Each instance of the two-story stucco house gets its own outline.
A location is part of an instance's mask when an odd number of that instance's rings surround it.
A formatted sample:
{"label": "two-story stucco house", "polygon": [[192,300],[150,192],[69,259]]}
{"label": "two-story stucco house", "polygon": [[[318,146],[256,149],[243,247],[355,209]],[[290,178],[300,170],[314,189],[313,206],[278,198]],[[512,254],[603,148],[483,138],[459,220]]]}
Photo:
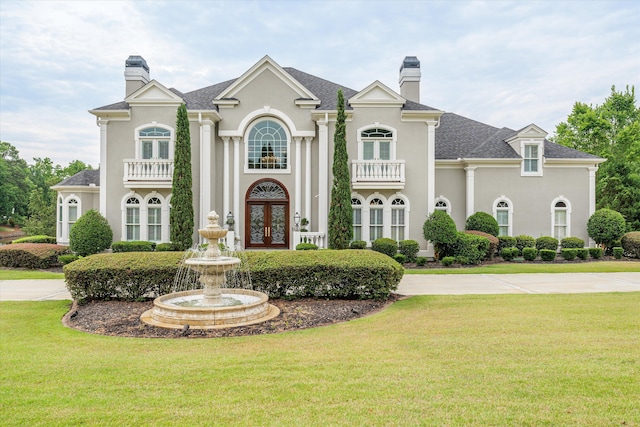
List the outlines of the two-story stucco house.
{"label": "two-story stucco house", "polygon": [[91,110],[99,126],[100,172],[83,172],[58,184],[58,243],[67,243],[70,226],[81,213],[95,207],[106,217],[114,231],[114,240],[135,240],[168,241],[176,115],[179,104],[186,104],[190,122],[194,205],[196,229],[205,225],[207,212],[215,210],[224,218],[234,216],[235,236],[245,248],[295,248],[293,231],[302,217],[310,221],[306,227],[322,247],[327,227],[332,176],[331,172],[337,93],[342,87],[347,105],[347,141],[351,172],[354,239],[370,242],[380,237],[418,240],[425,251],[428,246],[422,235],[422,223],[433,209],[447,210],[461,230],[468,216],[480,210],[491,214],[499,221],[501,235],[574,236],[587,240],[586,223],[595,208],[595,172],[603,159],[547,141],[545,132],[533,123],[518,130],[498,128],[420,103],[420,63],[416,57],[406,57],[399,68],[399,93],[377,80],[357,91],[292,68],[283,68],[267,55],[239,77],[186,93],[152,80],[146,61],[140,56],[130,56],[125,62],[125,100]]}

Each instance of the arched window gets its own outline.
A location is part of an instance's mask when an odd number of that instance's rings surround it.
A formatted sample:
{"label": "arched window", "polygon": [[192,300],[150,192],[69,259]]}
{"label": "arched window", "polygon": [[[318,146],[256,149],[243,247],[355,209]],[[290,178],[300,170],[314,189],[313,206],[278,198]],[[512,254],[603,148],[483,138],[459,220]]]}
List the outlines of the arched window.
{"label": "arched window", "polygon": [[370,201],[369,206],[369,238],[371,242],[372,242],[379,238],[383,237],[384,219],[384,202],[379,198],[375,198]]}
{"label": "arched window", "polygon": [[157,197],[151,197],[147,202],[147,231],[148,233],[147,240],[155,242],[159,242],[162,241],[162,201]]}
{"label": "arched window", "polygon": [[569,201],[561,196],[552,201],[551,207],[552,236],[561,241],[562,238],[570,236],[570,228],[571,206]]}
{"label": "arched window", "polygon": [[125,235],[126,239],[124,240],[140,240],[140,201],[136,196],[131,196],[126,199],[125,205],[125,227],[126,231]]}
{"label": "arched window", "polygon": [[352,218],[353,240],[358,241],[362,240],[362,201],[358,198],[354,197],[351,199],[352,209]]}
{"label": "arched window", "polygon": [[280,124],[273,120],[268,119],[257,122],[249,132],[247,141],[248,147],[248,169],[287,169],[288,165],[288,137],[286,131]]}
{"label": "arched window", "polygon": [[440,210],[445,212],[451,215],[451,205],[450,201],[446,198],[444,196],[440,195],[440,196],[436,198],[434,206],[435,210]]}
{"label": "arched window", "polygon": [[497,220],[499,227],[499,236],[512,236],[512,229],[513,205],[509,199],[504,196],[502,196],[495,200],[493,204],[493,217]]}
{"label": "arched window", "polygon": [[400,241],[405,240],[406,211],[405,206],[405,201],[400,198],[394,198],[391,203],[391,238],[399,242]]}
{"label": "arched window", "polygon": [[149,126],[138,130],[137,135],[139,146],[137,151],[139,159],[168,159],[172,158],[172,131],[163,127],[155,126]]}
{"label": "arched window", "polygon": [[393,136],[393,132],[387,129],[376,127],[374,127],[360,131],[360,141],[362,146],[361,151],[361,160],[391,160],[395,158],[392,148]]}
{"label": "arched window", "polygon": [[67,208],[68,212],[67,221],[68,225],[67,230],[71,231],[71,228],[78,218],[78,200],[74,198],[72,198],[67,200]]}

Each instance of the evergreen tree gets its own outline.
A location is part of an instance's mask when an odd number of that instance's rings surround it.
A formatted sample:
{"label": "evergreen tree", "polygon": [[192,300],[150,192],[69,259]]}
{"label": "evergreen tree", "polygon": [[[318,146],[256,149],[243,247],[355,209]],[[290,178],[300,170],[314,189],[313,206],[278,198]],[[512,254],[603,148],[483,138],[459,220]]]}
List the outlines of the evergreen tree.
{"label": "evergreen tree", "polygon": [[174,168],[172,186],[172,192],[170,216],[170,238],[176,250],[188,250],[193,244],[194,217],[192,187],[191,154],[191,146],[189,124],[186,108],[184,104],[178,108],[176,126],[176,135],[174,159]]}
{"label": "evergreen tree", "polygon": [[344,109],[344,97],[341,88],[337,95],[338,100],[337,111],[337,117],[334,136],[334,154],[332,171],[333,173],[333,183],[331,193],[331,202],[330,206],[328,230],[329,248],[334,249],[348,249],[352,235],[352,212],[350,188],[350,180],[346,142],[346,117]]}

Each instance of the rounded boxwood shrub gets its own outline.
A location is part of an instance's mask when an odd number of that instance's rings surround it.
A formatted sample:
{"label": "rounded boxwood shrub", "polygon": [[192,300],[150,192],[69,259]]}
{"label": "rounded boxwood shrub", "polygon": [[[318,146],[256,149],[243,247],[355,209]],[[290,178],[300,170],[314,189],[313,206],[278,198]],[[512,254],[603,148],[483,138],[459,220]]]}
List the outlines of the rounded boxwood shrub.
{"label": "rounded boxwood shrub", "polygon": [[479,236],[489,239],[489,246],[486,254],[485,259],[491,259],[498,249],[499,242],[498,238],[493,235],[480,231],[472,230],[468,230],[464,233]]}
{"label": "rounded boxwood shrub", "polygon": [[589,256],[589,252],[588,248],[578,248],[577,251],[578,251],[576,256],[582,260],[587,260]]}
{"label": "rounded boxwood shrub", "polygon": [[614,246],[614,242],[620,239],[624,235],[626,227],[626,222],[624,218],[619,212],[606,208],[604,209],[600,209],[593,213],[589,219],[587,225],[587,230],[589,237],[593,239],[597,244],[601,244],[608,248]]}
{"label": "rounded boxwood shrub", "polygon": [[398,253],[393,257],[395,261],[401,264],[403,264],[407,262],[407,259],[405,255],[400,253]]}
{"label": "rounded boxwood shrub", "polygon": [[388,238],[377,238],[372,244],[372,249],[377,252],[385,254],[393,258],[398,250],[398,246],[396,241],[392,239]]}
{"label": "rounded boxwood shrub", "polygon": [[576,259],[578,251],[577,248],[565,248],[561,250],[561,254],[564,259],[568,261],[572,261]]}
{"label": "rounded boxwood shrub", "polygon": [[318,250],[318,246],[316,244],[308,243],[300,243],[296,246],[296,250]]}
{"label": "rounded boxwood shrub", "polygon": [[443,256],[447,256],[452,255],[448,245],[456,244],[457,236],[457,228],[454,221],[445,211],[435,210],[428,216],[423,225],[423,235],[425,239],[433,244],[436,254],[436,258]]}
{"label": "rounded boxwood shrub", "polygon": [[462,264],[479,264],[486,256],[490,246],[489,238],[472,234],[468,234],[465,232],[458,232],[458,237],[454,246],[454,254],[456,261]]}
{"label": "rounded boxwood shrub", "polygon": [[512,261],[519,253],[518,249],[515,247],[505,247],[500,251],[500,255],[503,259],[505,261]]}
{"label": "rounded boxwood shrub", "polygon": [[419,266],[425,266],[427,262],[428,261],[426,257],[417,257],[416,260],[416,265]]}
{"label": "rounded boxwood shrub", "polygon": [[480,231],[491,235],[497,238],[499,231],[499,226],[497,220],[491,215],[485,212],[476,212],[467,218],[465,226],[465,230],[471,230]]}
{"label": "rounded boxwood shrub", "polygon": [[623,257],[624,249],[621,247],[613,247],[613,255],[615,259],[620,259]]}
{"label": "rounded boxwood shrub", "polygon": [[553,250],[557,250],[559,241],[555,238],[550,236],[543,236],[536,239],[536,243],[535,247],[539,250],[544,249]]}
{"label": "rounded boxwood shrub", "polygon": [[455,257],[451,256],[448,256],[443,258],[442,257],[441,264],[446,267],[453,265],[454,261],[455,261]]}
{"label": "rounded boxwood shrub", "polygon": [[543,249],[539,251],[539,255],[542,260],[545,261],[551,261],[555,260],[557,254],[556,250]]}
{"label": "rounded boxwood shrub", "polygon": [[404,240],[399,242],[399,252],[406,257],[407,262],[415,262],[417,254],[419,251],[419,243],[414,240]]}
{"label": "rounded boxwood shrub", "polygon": [[70,246],[72,251],[81,256],[86,256],[99,253],[109,248],[113,240],[113,233],[106,219],[95,209],[91,209],[81,216],[72,227],[69,234]]}
{"label": "rounded boxwood shrub", "polygon": [[623,247],[625,254],[629,257],[640,258],[640,231],[636,231],[630,232],[622,236],[621,241],[621,246]]}
{"label": "rounded boxwood shrub", "polygon": [[350,249],[364,249],[368,246],[367,245],[366,241],[360,240],[355,240],[350,243]]}
{"label": "rounded boxwood shrub", "polygon": [[520,254],[522,254],[522,250],[526,247],[534,247],[535,249],[536,243],[535,239],[531,236],[525,235],[518,235],[520,236],[516,236],[516,246],[518,249]]}
{"label": "rounded boxwood shrub", "polygon": [[590,256],[594,259],[601,259],[603,255],[603,249],[599,247],[595,247],[595,248],[588,248]]}
{"label": "rounded boxwood shrub", "polygon": [[538,253],[538,249],[534,248],[526,247],[527,248],[523,248],[523,252],[522,254],[523,258],[527,261],[534,261],[537,257]]}
{"label": "rounded boxwood shrub", "polygon": [[511,236],[499,236],[498,239],[498,252],[501,253],[502,249],[509,247],[516,247],[516,242],[517,244],[516,238]]}
{"label": "rounded boxwood shrub", "polygon": [[584,246],[584,240],[576,237],[566,237],[561,240],[561,248],[583,248]]}

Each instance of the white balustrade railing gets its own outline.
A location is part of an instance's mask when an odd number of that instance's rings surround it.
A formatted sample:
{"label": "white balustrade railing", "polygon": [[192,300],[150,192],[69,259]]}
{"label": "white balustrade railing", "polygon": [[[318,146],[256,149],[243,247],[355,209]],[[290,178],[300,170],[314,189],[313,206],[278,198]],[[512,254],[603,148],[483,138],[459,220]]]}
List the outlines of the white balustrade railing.
{"label": "white balustrade railing", "polygon": [[124,181],[171,181],[173,176],[173,170],[174,164],[173,160],[156,159],[140,160],[126,159],[124,162]]}
{"label": "white balustrade railing", "polygon": [[311,243],[316,245],[320,248],[326,248],[325,243],[325,233],[317,232],[304,232],[294,231],[293,242],[293,249],[300,243]]}
{"label": "white balustrade railing", "polygon": [[382,183],[405,183],[405,160],[352,160],[352,183],[369,183],[373,182]]}

